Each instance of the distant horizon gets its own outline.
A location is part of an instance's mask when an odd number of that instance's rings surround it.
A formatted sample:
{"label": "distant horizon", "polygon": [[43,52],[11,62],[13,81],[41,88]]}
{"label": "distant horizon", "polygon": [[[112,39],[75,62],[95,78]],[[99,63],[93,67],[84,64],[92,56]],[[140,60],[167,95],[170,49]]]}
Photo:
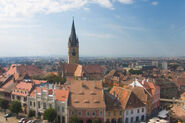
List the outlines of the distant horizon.
{"label": "distant horizon", "polygon": [[[185,58],[185,56],[79,56],[79,58]],[[23,58],[26,57],[24,58],[39,57],[62,57],[66,58],[69,56],[65,55],[43,55],[41,56],[0,56],[0,58]]]}

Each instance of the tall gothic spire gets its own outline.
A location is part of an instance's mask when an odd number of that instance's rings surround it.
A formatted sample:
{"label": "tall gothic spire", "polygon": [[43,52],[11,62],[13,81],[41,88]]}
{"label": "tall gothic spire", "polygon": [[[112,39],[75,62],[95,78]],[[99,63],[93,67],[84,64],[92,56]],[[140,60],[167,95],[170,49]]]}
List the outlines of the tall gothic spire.
{"label": "tall gothic spire", "polygon": [[75,30],[74,18],[73,16],[72,28],[71,29],[71,33],[69,39],[69,43],[70,41],[71,46],[76,46],[78,43],[78,38],[77,38]]}

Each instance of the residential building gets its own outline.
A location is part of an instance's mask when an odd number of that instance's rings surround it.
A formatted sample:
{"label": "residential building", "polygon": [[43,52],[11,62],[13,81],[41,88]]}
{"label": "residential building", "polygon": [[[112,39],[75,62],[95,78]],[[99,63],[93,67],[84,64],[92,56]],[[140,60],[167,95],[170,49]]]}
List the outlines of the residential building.
{"label": "residential building", "polygon": [[55,89],[54,86],[51,90],[47,84],[47,87],[42,87],[42,86],[34,88],[28,97],[28,102],[27,100],[28,106],[28,111],[31,110],[35,111],[36,115],[36,117],[40,117],[43,118],[43,115],[42,115],[46,109],[51,108],[55,109],[57,112],[57,121],[60,123],[68,123],[68,112],[67,108],[68,102],[69,92],[69,88],[65,88]]}
{"label": "residential building", "polygon": [[27,113],[26,108],[27,110],[27,97],[30,93],[34,86],[33,84],[28,82],[23,82],[23,81],[19,83],[18,83],[14,89],[13,90],[11,94],[11,99],[12,101],[17,100],[21,102],[22,108],[25,113]]}
{"label": "residential building", "polygon": [[155,114],[158,113],[160,105],[160,87],[156,85],[154,85],[154,83],[148,81],[148,79],[143,79],[142,81],[138,81],[137,78],[133,83],[129,84],[132,85],[133,89],[132,89],[133,91],[137,96],[139,98],[147,105],[147,116],[150,116]]}
{"label": "residential building", "polygon": [[102,82],[98,81],[89,81],[75,80],[68,83],[70,84],[70,88],[71,94],[70,92],[69,110],[69,115],[71,116],[75,115],[79,118],[81,123],[92,123],[93,120],[97,119],[101,121],[103,123],[105,122],[105,108],[104,94],[103,89]]}
{"label": "residential building", "polygon": [[116,97],[116,98],[120,100],[122,108],[123,114],[124,112],[122,119],[123,122],[126,123],[130,123],[142,121],[145,121],[146,117],[146,106],[132,91],[132,90],[114,86],[111,90],[110,93],[111,94]]}
{"label": "residential building", "polygon": [[119,99],[118,99],[114,96],[107,92],[104,93],[105,97],[106,111],[105,117],[106,119],[106,123],[122,123],[123,112],[121,107],[121,103],[120,103]]}

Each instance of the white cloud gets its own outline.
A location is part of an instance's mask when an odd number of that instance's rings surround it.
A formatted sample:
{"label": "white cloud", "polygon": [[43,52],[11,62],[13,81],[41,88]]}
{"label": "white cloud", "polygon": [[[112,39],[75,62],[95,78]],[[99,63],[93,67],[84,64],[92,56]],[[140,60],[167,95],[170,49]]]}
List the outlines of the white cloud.
{"label": "white cloud", "polygon": [[[61,12],[73,9],[82,8],[84,8],[84,10],[89,10],[86,6],[86,5],[93,4],[97,4],[103,7],[111,9],[114,9],[112,0],[0,0],[0,18],[14,17],[18,18],[23,17],[31,17],[35,15],[36,14],[41,14],[39,13],[46,14]],[[133,0],[114,0],[116,1],[125,4],[132,4],[133,2]]]}
{"label": "white cloud", "polygon": [[18,24],[2,24],[4,25],[0,25],[0,28],[34,28],[41,27],[41,25],[32,25]]}
{"label": "white cloud", "polygon": [[157,4],[158,6],[159,2],[155,1],[151,3],[153,4],[152,5],[156,6]]}
{"label": "white cloud", "polygon": [[119,2],[126,4],[132,4],[133,2],[133,0],[119,0]]}
{"label": "white cloud", "polygon": [[111,2],[109,1],[111,0],[0,0],[0,17],[26,17],[24,16],[30,17],[34,15],[34,14],[41,13],[47,14],[51,13],[55,13],[65,11],[72,9],[80,8],[85,6],[86,4],[93,3],[99,4],[99,5],[107,8],[111,8],[113,7]]}

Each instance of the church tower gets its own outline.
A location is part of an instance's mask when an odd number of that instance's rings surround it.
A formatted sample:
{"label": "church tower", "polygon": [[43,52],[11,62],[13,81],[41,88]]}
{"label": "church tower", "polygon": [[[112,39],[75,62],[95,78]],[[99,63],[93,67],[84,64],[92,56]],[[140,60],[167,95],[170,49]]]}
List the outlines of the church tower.
{"label": "church tower", "polygon": [[79,44],[78,39],[76,35],[74,22],[74,18],[73,20],[72,27],[71,29],[71,33],[69,38],[68,47],[68,64],[78,64],[79,60]]}

